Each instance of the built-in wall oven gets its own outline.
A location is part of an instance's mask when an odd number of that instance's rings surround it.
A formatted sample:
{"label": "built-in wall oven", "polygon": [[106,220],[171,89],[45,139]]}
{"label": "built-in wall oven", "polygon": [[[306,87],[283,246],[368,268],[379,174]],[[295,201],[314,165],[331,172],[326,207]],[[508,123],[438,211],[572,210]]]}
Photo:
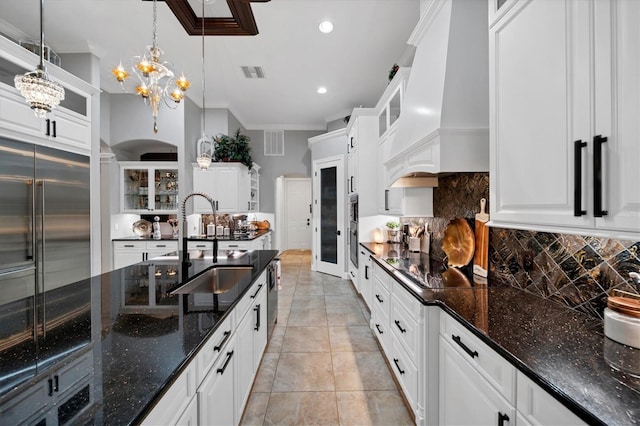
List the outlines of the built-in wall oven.
{"label": "built-in wall oven", "polygon": [[357,268],[358,266],[358,194],[351,194],[349,201],[349,250],[351,263]]}
{"label": "built-in wall oven", "polygon": [[268,336],[268,340],[270,340],[277,322],[278,300],[278,290],[280,267],[280,258],[275,258],[267,267],[267,289],[268,293],[267,306],[267,318],[268,326],[267,330]]}

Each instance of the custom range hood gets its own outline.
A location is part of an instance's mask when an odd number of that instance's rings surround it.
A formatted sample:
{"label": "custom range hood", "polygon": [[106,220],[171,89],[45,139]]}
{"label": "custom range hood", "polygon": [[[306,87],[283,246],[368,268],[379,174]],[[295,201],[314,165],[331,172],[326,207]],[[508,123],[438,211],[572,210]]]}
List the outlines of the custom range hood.
{"label": "custom range hood", "polygon": [[437,176],[458,172],[480,172],[489,170],[489,93],[488,60],[488,8],[486,2],[475,0],[433,0],[427,4],[418,24],[407,42],[417,47],[405,92],[389,159],[385,162],[387,185],[396,187],[437,186]]}

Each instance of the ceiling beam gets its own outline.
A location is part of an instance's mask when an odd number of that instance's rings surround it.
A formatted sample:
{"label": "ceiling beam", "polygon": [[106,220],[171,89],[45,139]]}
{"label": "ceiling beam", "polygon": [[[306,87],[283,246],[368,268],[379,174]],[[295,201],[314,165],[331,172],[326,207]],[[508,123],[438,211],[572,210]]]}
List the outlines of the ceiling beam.
{"label": "ceiling beam", "polygon": [[[212,17],[204,18],[204,35],[209,36],[252,35],[258,34],[258,30],[251,7],[251,2],[268,2],[271,0],[226,0],[232,15],[231,18]],[[189,4],[187,0],[165,0],[165,2],[189,35],[199,36],[203,34],[203,20],[197,16]]]}

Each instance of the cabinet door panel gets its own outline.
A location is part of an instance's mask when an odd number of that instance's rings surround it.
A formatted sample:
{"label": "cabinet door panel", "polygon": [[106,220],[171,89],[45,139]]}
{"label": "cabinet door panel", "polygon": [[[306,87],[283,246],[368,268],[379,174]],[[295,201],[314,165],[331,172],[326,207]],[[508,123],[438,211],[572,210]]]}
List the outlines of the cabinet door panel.
{"label": "cabinet door panel", "polygon": [[640,191],[638,187],[638,171],[640,159],[640,122],[638,118],[640,114],[640,69],[640,25],[640,1],[612,1],[610,2],[595,2],[595,75],[596,81],[595,104],[596,112],[595,135],[601,135],[609,139],[603,146],[603,208],[609,212],[605,217],[595,219],[598,228],[623,230],[637,233],[640,228]]}
{"label": "cabinet door panel", "polygon": [[226,426],[236,424],[234,420],[234,367],[235,341],[230,341],[225,352],[221,355],[216,363],[207,375],[197,392],[198,404],[198,423],[204,425],[215,425]]}
{"label": "cabinet door panel", "polygon": [[581,226],[588,225],[593,219],[573,216],[574,200],[574,159],[573,142],[578,139],[589,139],[589,42],[588,22],[575,22],[582,17],[580,7],[587,2],[533,0],[518,8],[506,19],[492,29],[490,35],[491,101],[492,122],[491,169],[493,173],[491,181],[491,207],[492,219],[507,222]]}

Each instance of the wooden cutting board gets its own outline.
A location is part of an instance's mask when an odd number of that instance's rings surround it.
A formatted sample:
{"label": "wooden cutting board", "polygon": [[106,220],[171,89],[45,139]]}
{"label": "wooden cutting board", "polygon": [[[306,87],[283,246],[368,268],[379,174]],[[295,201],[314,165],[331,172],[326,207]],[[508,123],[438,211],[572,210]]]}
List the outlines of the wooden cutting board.
{"label": "wooden cutting board", "polygon": [[485,212],[486,204],[486,199],[482,198],[480,201],[480,212],[475,215],[475,249],[474,258],[473,273],[482,277],[487,277],[488,273],[488,247],[489,229],[487,225],[486,225],[489,220],[489,215]]}

